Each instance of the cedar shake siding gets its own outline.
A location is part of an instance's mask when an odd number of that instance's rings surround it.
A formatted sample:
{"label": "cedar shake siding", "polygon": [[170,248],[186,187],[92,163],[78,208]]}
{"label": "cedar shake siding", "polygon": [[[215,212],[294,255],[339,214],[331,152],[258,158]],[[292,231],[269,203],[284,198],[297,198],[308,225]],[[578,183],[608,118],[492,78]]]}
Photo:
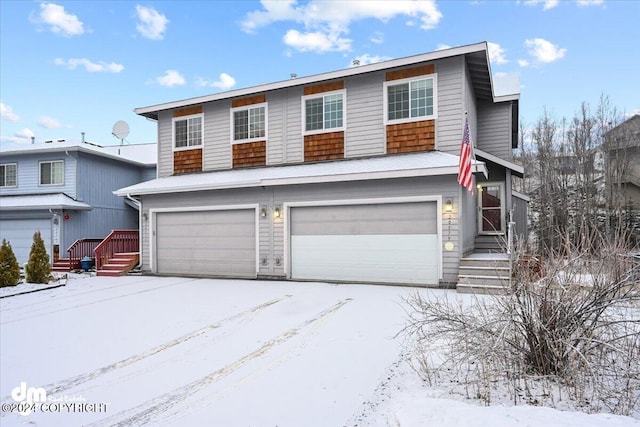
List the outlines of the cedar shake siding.
{"label": "cedar shake siding", "polygon": [[416,77],[435,73],[435,66],[432,64],[428,64],[420,66],[390,71],[386,72],[386,81],[398,80],[408,78]]}
{"label": "cedar shake siding", "polygon": [[233,168],[237,168],[255,166],[266,166],[266,141],[255,141],[257,142],[242,143],[233,145]]}
{"label": "cedar shake siding", "polygon": [[188,150],[174,151],[173,156],[174,174],[179,174],[195,172],[199,172],[203,170],[202,165],[202,148]]}
{"label": "cedar shake siding", "polygon": [[178,110],[174,110],[173,112],[173,116],[174,118],[179,117],[198,114],[202,114],[204,108],[200,105],[196,106],[194,106],[180,109]]}
{"label": "cedar shake siding", "polygon": [[339,159],[344,159],[344,131],[338,131],[304,136],[304,161],[308,162]]}
{"label": "cedar shake siding", "polygon": [[333,91],[340,90],[344,89],[344,80],[340,80],[336,81],[325,83],[309,86],[304,87],[304,96]]}
{"label": "cedar shake siding", "polygon": [[423,121],[405,123],[388,125],[386,128],[387,142],[387,154],[405,153],[423,151],[432,151],[435,147],[435,120],[427,120]]}
{"label": "cedar shake siding", "polygon": [[245,106],[262,103],[266,102],[266,94],[258,94],[260,95],[251,96],[247,97],[239,98],[232,100],[232,108],[242,107]]}

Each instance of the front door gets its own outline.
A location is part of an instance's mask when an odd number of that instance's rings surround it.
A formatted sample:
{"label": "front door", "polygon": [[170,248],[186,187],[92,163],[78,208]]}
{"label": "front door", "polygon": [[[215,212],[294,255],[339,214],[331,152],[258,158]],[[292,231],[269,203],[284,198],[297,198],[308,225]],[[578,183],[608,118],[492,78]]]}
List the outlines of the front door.
{"label": "front door", "polygon": [[481,234],[503,234],[505,229],[504,218],[505,220],[504,183],[484,183],[478,186],[478,208],[479,212],[478,217],[478,228]]}

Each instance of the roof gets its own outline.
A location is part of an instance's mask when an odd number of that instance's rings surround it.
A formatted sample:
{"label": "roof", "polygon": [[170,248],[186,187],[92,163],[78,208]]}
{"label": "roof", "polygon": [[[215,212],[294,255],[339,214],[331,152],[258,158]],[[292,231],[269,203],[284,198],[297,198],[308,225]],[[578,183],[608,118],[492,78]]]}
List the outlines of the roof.
{"label": "roof", "polygon": [[515,176],[522,178],[524,177],[524,167],[515,163],[509,161],[501,158],[479,149],[475,148],[474,150],[476,155],[484,159],[497,164],[511,170]]}
{"label": "roof", "polygon": [[158,120],[158,112],[198,104],[264,92],[287,88],[363,74],[400,67],[457,56],[464,55],[477,98],[492,100],[496,102],[519,100],[519,94],[502,94],[498,97],[495,95],[488,56],[488,47],[486,42],[435,51],[428,53],[359,66],[315,75],[292,79],[229,91],[133,109],[135,113],[154,120]]}
{"label": "roof", "polygon": [[85,203],[77,201],[63,193],[56,193],[52,194],[26,195],[6,196],[2,196],[0,203],[0,211],[33,210],[60,209],[73,210],[92,210],[91,206]]}
{"label": "roof", "polygon": [[157,163],[157,143],[111,146],[102,146],[86,142],[60,141],[46,143],[28,144],[6,148],[7,147],[0,147],[0,152],[3,156],[14,155],[20,155],[26,153],[46,153],[69,152],[82,152],[113,159],[141,166],[155,166]]}
{"label": "roof", "polygon": [[[155,179],[114,191],[115,195],[124,196],[146,195],[237,188],[349,181],[458,174],[459,156],[436,151],[422,153],[393,155],[369,158],[342,160],[317,163],[217,171],[173,176]],[[485,163],[475,162],[478,172],[486,172]]]}

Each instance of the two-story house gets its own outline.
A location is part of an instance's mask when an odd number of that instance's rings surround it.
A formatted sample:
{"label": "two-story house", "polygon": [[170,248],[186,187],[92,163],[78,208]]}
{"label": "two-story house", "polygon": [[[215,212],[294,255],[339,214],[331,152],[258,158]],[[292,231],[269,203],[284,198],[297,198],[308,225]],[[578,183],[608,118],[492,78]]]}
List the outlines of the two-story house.
{"label": "two-story house", "polygon": [[605,135],[603,149],[605,157],[605,176],[607,184],[607,191],[612,199],[612,209],[627,209],[640,211],[640,114],[637,114],[610,130]]}
{"label": "two-story house", "polygon": [[[478,236],[503,236],[507,229],[508,212],[515,207],[511,184],[513,175],[522,177],[523,169],[512,162],[512,150],[517,144],[519,94],[495,96],[486,42],[435,52],[136,109],[136,114],[158,121],[158,179],[117,190],[117,195],[137,198],[142,206],[141,238],[143,270],[157,274],[328,281],[390,283],[441,286],[457,283],[460,258],[476,250]],[[457,183],[460,149],[466,117],[469,122],[476,158],[473,166],[477,187],[473,195]]]}
{"label": "two-story house", "polygon": [[113,190],[151,179],[156,178],[156,144],[125,145],[103,147],[85,142],[52,141],[48,143],[37,143],[14,147],[3,147],[0,151],[0,239],[9,240],[20,264],[27,262],[35,231],[40,231],[47,251],[53,261],[66,255],[66,249],[78,239],[89,238],[103,239],[114,229],[138,229],[139,217],[136,203],[114,195]]}

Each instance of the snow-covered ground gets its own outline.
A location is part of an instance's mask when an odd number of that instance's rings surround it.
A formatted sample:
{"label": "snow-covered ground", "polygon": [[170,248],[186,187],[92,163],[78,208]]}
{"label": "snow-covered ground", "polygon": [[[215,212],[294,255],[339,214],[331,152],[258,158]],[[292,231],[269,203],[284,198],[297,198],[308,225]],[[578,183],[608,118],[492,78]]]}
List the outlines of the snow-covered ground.
{"label": "snow-covered ground", "polygon": [[[119,278],[90,277],[73,275],[64,286],[0,299],[0,426],[150,425],[175,426],[516,426],[565,426],[604,427],[640,425],[636,419],[605,414],[590,415],[538,407],[481,406],[425,385],[404,361],[407,342],[396,335],[406,321],[403,301],[415,288],[382,286],[130,276]],[[21,408],[36,410],[25,416],[11,412],[17,409],[12,393],[19,398],[38,387],[44,388],[49,401]],[[454,292],[442,290],[419,290],[427,296]],[[23,284],[0,295],[19,292]]]}

